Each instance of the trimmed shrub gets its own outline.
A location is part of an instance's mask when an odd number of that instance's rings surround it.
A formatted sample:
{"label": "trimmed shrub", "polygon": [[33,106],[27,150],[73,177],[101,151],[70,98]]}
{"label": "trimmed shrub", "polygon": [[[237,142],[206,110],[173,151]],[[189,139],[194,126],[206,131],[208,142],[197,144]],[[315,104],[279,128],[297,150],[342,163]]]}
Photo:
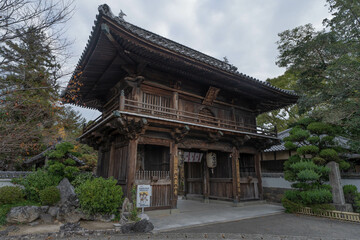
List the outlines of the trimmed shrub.
{"label": "trimmed shrub", "polygon": [[285,148],[289,150],[293,150],[297,148],[296,144],[292,143],[294,142],[286,141],[284,144]]}
{"label": "trimmed shrub", "polygon": [[355,197],[353,206],[354,210],[354,212],[360,213],[360,193],[357,193]]}
{"label": "trimmed shrub", "polygon": [[79,172],[80,171],[77,167],[71,166],[66,166],[64,169],[64,176],[66,179],[67,177],[70,182],[74,180],[76,176]]}
{"label": "trimmed shrub", "polygon": [[31,201],[40,202],[39,193],[39,192],[47,187],[53,186],[57,186],[59,182],[60,182],[62,178],[49,174],[47,171],[43,170],[39,170],[30,174],[25,178],[17,179],[16,182],[24,186],[27,199]]}
{"label": "trimmed shrub", "polygon": [[346,170],[350,168],[350,163],[349,163],[345,161],[340,161],[339,164],[339,168],[342,170]]}
{"label": "trimmed shrub", "polygon": [[61,177],[65,176],[64,175],[64,173],[65,165],[59,162],[55,161],[50,165],[49,164],[47,171],[48,169],[49,174]]}
{"label": "trimmed shrub", "polygon": [[309,154],[314,155],[318,153],[319,152],[319,148],[317,146],[311,145],[305,145],[300,147],[296,150],[299,155],[304,155]]}
{"label": "trimmed shrub", "polygon": [[78,173],[75,177],[73,181],[71,181],[71,183],[74,187],[75,188],[79,187],[82,184],[88,180],[90,180],[94,179],[94,177],[92,173],[90,172],[80,172],[82,173]]}
{"label": "trimmed shrub", "polygon": [[0,188],[0,204],[12,204],[20,202],[24,200],[24,195],[23,191],[20,187],[16,186],[5,186]]}
{"label": "trimmed shrub", "polygon": [[344,185],[343,187],[343,191],[346,203],[354,204],[355,200],[356,197],[358,193],[357,188],[355,185]]}
{"label": "trimmed shrub", "polygon": [[304,206],[301,204],[297,203],[290,200],[285,197],[282,200],[282,205],[284,206],[285,210],[285,212],[290,213],[295,213],[299,212],[299,210]]}
{"label": "trimmed shrub", "polygon": [[310,136],[309,132],[298,127],[296,127],[291,130],[290,131],[291,135],[288,137],[284,138],[285,142],[286,141],[300,142],[305,140]]}
{"label": "trimmed shrub", "polygon": [[49,186],[51,187],[47,187],[39,192],[40,201],[42,205],[55,205],[60,199],[60,192],[58,188],[54,186]]}
{"label": "trimmed shrub", "polygon": [[76,162],[72,159],[69,158],[65,160],[64,163],[66,166],[76,166]]}
{"label": "trimmed shrub", "polygon": [[324,149],[320,151],[319,156],[323,158],[328,162],[333,161],[337,161],[339,160],[338,153],[333,149]]}
{"label": "trimmed shrub", "polygon": [[324,165],[326,162],[326,160],[320,157],[315,157],[312,159],[315,164],[320,165]]}
{"label": "trimmed shrub", "polygon": [[309,169],[307,169],[300,171],[297,175],[298,179],[303,182],[310,181],[314,181],[319,180],[320,176],[320,175],[313,170]]}
{"label": "trimmed shrub", "polygon": [[123,201],[123,195],[121,186],[116,185],[117,181],[112,178],[108,179],[100,178],[96,178],[92,180],[88,180],[76,188],[75,190],[78,195],[81,209],[86,213],[91,214],[101,213],[102,214],[111,214],[117,212],[121,206]]}
{"label": "trimmed shrub", "polygon": [[307,126],[307,130],[308,130],[312,133],[319,135],[324,134],[333,134],[334,130],[333,131],[333,127],[328,124],[321,122],[312,122]]}
{"label": "trimmed shrub", "polygon": [[332,202],[332,193],[329,191],[325,189],[312,189],[314,190],[304,191],[299,193],[299,197],[301,198],[301,203],[305,204],[306,205],[320,204],[324,204]]}
{"label": "trimmed shrub", "polygon": [[319,143],[320,139],[320,137],[316,136],[310,136],[307,140],[308,142],[312,144],[316,144]]}

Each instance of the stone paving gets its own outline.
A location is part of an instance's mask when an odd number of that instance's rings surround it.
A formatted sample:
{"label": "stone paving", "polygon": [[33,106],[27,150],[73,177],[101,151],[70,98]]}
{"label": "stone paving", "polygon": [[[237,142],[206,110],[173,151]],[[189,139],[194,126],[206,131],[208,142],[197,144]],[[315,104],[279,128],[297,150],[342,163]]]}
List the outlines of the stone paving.
{"label": "stone paving", "polygon": [[159,232],[168,231],[180,228],[182,229],[189,227],[200,226],[208,224],[233,221],[269,215],[282,213],[284,211],[283,206],[267,204],[263,204],[263,202],[258,202],[261,204],[256,204],[256,202],[248,202],[252,205],[238,207],[234,207],[231,202],[205,203],[194,200],[182,200],[178,199],[178,209],[171,214],[167,213],[156,215],[150,212],[149,213],[150,220],[154,225],[154,232]]}

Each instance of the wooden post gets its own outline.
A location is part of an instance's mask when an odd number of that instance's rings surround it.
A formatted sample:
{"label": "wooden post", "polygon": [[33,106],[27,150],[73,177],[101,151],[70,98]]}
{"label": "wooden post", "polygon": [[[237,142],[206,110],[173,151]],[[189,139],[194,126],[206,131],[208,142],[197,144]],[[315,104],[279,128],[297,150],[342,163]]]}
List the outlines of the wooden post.
{"label": "wooden post", "polygon": [[175,110],[175,115],[176,113],[177,118],[179,118],[178,111],[179,106],[178,97],[178,92],[173,92],[172,102],[172,106]]}
{"label": "wooden post", "polygon": [[119,106],[119,110],[124,110],[125,108],[125,101],[124,90],[121,90],[120,98],[119,102],[120,100]]}
{"label": "wooden post", "polygon": [[261,200],[263,197],[262,180],[261,177],[261,166],[259,154],[258,152],[254,157],[255,157],[255,169],[258,180],[259,197]]}
{"label": "wooden post", "polygon": [[232,156],[232,168],[233,186],[233,195],[234,201],[235,203],[240,201],[240,178],[239,159],[239,150],[235,147],[234,146],[231,154]]}
{"label": "wooden post", "polygon": [[174,142],[173,141],[170,145],[170,167],[171,187],[171,206],[172,208],[176,208],[177,207],[178,189],[178,144]]}
{"label": "wooden post", "polygon": [[114,177],[116,169],[114,168],[115,162],[116,161],[115,158],[115,142],[114,140],[111,144],[109,158],[110,158],[109,161],[108,177],[114,176],[112,177]]}
{"label": "wooden post", "polygon": [[128,149],[128,155],[127,174],[127,185],[126,183],[127,188],[126,192],[129,199],[131,198],[131,190],[135,182],[136,165],[137,157],[137,150],[138,140],[133,140],[132,138],[129,142]]}
{"label": "wooden post", "polygon": [[203,161],[203,180],[204,178],[203,191],[204,199],[205,203],[209,203],[210,190],[210,186],[209,179],[210,178],[209,173],[209,169],[208,169],[206,161]]}

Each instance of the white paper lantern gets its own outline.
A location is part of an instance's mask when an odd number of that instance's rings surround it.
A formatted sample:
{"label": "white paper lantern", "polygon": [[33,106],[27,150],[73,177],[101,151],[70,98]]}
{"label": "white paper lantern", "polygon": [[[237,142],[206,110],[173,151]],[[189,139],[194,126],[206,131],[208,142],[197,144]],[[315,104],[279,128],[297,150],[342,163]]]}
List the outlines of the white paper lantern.
{"label": "white paper lantern", "polygon": [[217,165],[217,158],[215,153],[213,152],[208,152],[206,155],[207,167],[208,165],[209,169],[210,167],[213,174],[213,167],[214,169]]}

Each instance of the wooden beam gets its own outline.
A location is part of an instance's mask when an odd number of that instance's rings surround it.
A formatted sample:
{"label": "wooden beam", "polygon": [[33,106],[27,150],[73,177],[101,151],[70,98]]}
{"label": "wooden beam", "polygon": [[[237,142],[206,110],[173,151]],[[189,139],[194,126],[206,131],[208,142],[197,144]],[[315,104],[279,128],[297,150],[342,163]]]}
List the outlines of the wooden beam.
{"label": "wooden beam", "polygon": [[204,105],[212,106],[214,102],[214,101],[217,97],[220,90],[219,88],[216,88],[212,86],[210,86],[204,99],[202,103]]}

